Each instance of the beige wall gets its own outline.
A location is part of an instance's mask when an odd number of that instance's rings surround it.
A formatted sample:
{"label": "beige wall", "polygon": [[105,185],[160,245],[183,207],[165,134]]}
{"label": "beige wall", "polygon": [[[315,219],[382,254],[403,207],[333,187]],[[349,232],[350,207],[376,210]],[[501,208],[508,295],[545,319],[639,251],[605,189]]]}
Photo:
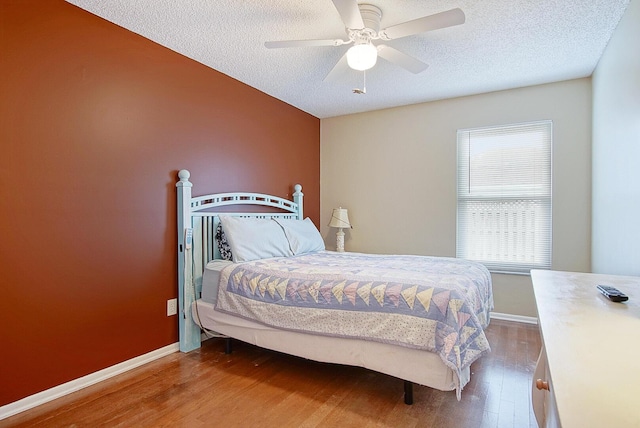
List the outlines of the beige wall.
{"label": "beige wall", "polygon": [[632,0],[619,24],[604,53],[593,76],[593,271],[600,273],[631,275],[640,275],[640,71],[640,0]]}
{"label": "beige wall", "polygon": [[[335,248],[335,232],[327,227],[332,207],[347,207],[354,228],[346,232],[345,247],[349,251],[455,256],[456,220],[456,133],[457,129],[552,119],[554,132],[553,167],[554,217],[553,268],[559,270],[590,271],[591,193],[591,79],[585,78],[570,81],[446,100],[321,120],[321,230],[329,248]],[[494,275],[495,312],[535,317],[536,311],[529,276]]]}

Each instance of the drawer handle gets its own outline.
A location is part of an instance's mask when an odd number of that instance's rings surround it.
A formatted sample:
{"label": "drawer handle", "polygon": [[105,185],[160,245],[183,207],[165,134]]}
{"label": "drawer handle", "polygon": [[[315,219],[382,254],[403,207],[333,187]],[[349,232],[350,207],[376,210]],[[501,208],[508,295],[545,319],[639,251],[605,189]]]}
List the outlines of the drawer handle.
{"label": "drawer handle", "polygon": [[539,390],[549,390],[549,383],[546,381],[541,380],[543,379],[537,379],[536,382],[536,388]]}

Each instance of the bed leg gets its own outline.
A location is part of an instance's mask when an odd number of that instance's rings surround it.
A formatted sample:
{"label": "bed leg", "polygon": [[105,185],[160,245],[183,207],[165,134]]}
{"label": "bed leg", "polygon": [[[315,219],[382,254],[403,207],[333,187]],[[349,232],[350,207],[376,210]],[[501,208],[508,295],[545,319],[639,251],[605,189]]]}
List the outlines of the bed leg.
{"label": "bed leg", "polygon": [[405,380],[404,383],[404,403],[408,405],[412,405],[413,403],[413,383]]}
{"label": "bed leg", "polygon": [[231,354],[232,352],[232,340],[230,337],[226,337],[228,338],[225,338],[225,354]]}

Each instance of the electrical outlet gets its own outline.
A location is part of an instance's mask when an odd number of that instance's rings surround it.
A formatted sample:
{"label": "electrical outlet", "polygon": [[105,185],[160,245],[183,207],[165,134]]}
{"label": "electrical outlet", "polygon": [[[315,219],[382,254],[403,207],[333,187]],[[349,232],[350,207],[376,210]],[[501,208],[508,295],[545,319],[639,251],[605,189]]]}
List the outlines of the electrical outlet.
{"label": "electrical outlet", "polygon": [[175,299],[171,299],[167,300],[167,316],[177,315],[177,299],[173,298]]}

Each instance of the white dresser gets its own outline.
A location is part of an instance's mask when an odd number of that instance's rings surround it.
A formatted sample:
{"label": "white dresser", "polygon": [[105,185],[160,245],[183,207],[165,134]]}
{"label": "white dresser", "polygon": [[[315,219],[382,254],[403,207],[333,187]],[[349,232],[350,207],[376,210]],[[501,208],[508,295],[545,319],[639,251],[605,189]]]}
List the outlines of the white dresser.
{"label": "white dresser", "polygon": [[[630,277],[553,271],[533,270],[531,273],[543,344],[543,348],[533,380],[532,400],[535,413],[541,427],[585,428],[590,427],[640,427],[640,277]],[[615,303],[602,296],[595,287],[599,284],[612,285],[630,297],[626,303]]]}

